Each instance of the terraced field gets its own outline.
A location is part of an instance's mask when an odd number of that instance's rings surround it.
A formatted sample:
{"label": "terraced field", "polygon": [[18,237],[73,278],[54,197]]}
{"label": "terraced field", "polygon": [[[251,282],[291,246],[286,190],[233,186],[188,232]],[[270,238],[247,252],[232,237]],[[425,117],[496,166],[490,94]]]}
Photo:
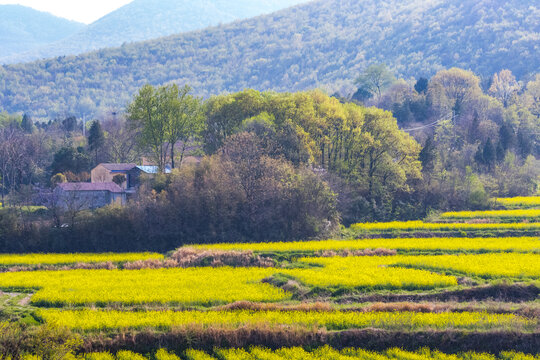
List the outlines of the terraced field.
{"label": "terraced field", "polygon": [[[498,203],[512,208],[493,212],[467,212],[442,214],[437,222],[357,224],[344,232],[344,239],[282,243],[219,244],[186,246],[170,254],[37,254],[0,256],[0,314],[4,333],[19,323],[32,327],[47,326],[72,332],[83,339],[84,349],[78,356],[85,359],[450,359],[537,359],[540,351],[540,244],[538,210],[533,205],[537,199],[497,199]],[[453,231],[473,231],[473,236],[451,236]],[[368,238],[346,238],[359,233],[375,235]],[[509,231],[513,236],[498,237],[500,233]],[[433,237],[441,232],[447,232],[446,236]],[[526,203],[525,209],[515,208]]]}

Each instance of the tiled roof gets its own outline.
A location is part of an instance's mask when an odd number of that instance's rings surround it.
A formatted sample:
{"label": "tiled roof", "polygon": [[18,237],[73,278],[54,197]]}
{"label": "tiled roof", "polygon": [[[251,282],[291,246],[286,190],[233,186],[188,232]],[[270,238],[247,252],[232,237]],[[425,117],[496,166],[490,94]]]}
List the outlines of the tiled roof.
{"label": "tiled roof", "polygon": [[122,163],[117,164],[111,163],[102,163],[100,165],[111,171],[128,171],[136,167],[138,165],[131,163],[126,163],[122,164]]}
{"label": "tiled roof", "polygon": [[106,182],[104,183],[62,183],[57,185],[63,190],[66,191],[108,191],[114,193],[122,193],[123,191],[116,183],[110,182]]}

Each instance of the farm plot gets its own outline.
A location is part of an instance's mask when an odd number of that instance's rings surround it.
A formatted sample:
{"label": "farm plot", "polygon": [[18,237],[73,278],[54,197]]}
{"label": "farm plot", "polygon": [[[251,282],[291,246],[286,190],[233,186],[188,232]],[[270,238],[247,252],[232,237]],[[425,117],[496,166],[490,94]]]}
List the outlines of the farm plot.
{"label": "farm plot", "polygon": [[87,305],[93,304],[102,305],[118,303],[127,305],[148,304],[214,305],[242,300],[257,301],[276,301],[286,299],[291,296],[280,289],[261,282],[262,279],[272,274],[276,269],[246,268],[188,268],[184,269],[107,270],[83,270],[4,273],[0,275],[0,287],[6,289],[39,289],[32,298],[32,304],[46,306]]}
{"label": "farm plot", "polygon": [[499,198],[495,199],[495,202],[508,208],[540,208],[540,196],[531,196],[529,197],[523,197],[503,198]]}
{"label": "farm plot", "polygon": [[351,225],[350,230],[358,232],[390,232],[401,231],[405,232],[416,231],[438,231],[442,232],[447,231],[540,231],[540,223],[431,223],[420,221],[408,221],[404,222],[396,221],[397,222],[375,223],[359,223]]}
{"label": "farm plot", "polygon": [[412,250],[429,252],[433,251],[450,252],[456,252],[460,251],[469,252],[540,252],[540,237],[514,237],[492,238],[458,238],[446,237],[444,238],[405,238],[383,239],[339,240],[333,240],[294,242],[218,244],[193,246],[197,249],[235,251],[251,251],[261,253],[298,253],[311,252],[315,254],[319,252],[332,251],[379,249],[392,249],[407,253]]}
{"label": "farm plot", "polygon": [[538,220],[540,217],[540,209],[515,209],[513,210],[502,210],[480,211],[470,211],[450,212],[444,213],[439,217],[442,219],[510,219],[523,219]]}
{"label": "farm plot", "polygon": [[0,255],[0,266],[27,265],[64,265],[80,263],[90,263],[111,262],[116,263],[143,260],[158,259],[162,259],[165,257],[161,254],[153,253],[113,253],[91,254],[78,253],[76,254],[10,254]]}
{"label": "farm plot", "polygon": [[226,328],[253,327],[271,327],[292,326],[311,329],[315,327],[332,331],[365,328],[374,328],[411,331],[426,329],[453,329],[482,331],[489,330],[510,330],[533,331],[538,324],[537,321],[510,314],[491,314],[478,312],[440,313],[402,312],[310,311],[147,311],[143,312],[92,310],[38,310],[38,315],[48,323],[78,330],[89,331],[154,328],[165,331],[177,327],[194,326]]}

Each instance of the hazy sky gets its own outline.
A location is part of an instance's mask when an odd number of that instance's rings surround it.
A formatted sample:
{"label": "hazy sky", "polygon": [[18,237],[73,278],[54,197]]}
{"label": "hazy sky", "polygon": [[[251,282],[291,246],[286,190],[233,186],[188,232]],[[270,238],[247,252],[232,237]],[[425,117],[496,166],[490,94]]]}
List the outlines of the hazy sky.
{"label": "hazy sky", "polygon": [[110,12],[132,1],[133,0],[0,0],[0,4],[18,4],[34,8],[34,9],[48,12],[61,17],[85,23],[90,23],[96,20]]}

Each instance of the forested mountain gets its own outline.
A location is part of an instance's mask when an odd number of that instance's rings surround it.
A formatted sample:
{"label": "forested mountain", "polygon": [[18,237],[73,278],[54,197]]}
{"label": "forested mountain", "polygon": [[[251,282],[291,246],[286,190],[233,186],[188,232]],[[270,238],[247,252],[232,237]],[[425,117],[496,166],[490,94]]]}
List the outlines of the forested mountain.
{"label": "forested mountain", "polygon": [[55,42],[65,38],[75,33],[84,27],[84,24],[57,17],[45,12],[41,12],[27,7],[18,5],[0,5],[0,58],[7,57],[14,54],[31,50],[41,46]]}
{"label": "forested mountain", "polygon": [[186,0],[135,0],[89,25],[77,33],[59,42],[13,56],[0,56],[0,63],[13,63],[67,55],[76,55],[93,50],[109,47],[119,46],[125,43],[147,40],[170,35],[204,28],[273,12],[309,0],[200,0],[196,1]]}
{"label": "forested mountain", "polygon": [[0,105],[9,112],[30,112],[37,118],[51,118],[66,114],[87,115],[114,110],[122,110],[138,88],[147,83],[156,85],[170,82],[189,83],[200,96],[249,88],[264,90],[293,91],[328,85],[332,91],[345,82],[351,82],[369,63],[384,62],[403,77],[431,76],[440,69],[455,66],[472,70],[480,75],[489,76],[505,67],[523,79],[527,74],[540,71],[540,5],[519,0],[364,0],[324,0],[301,5],[268,15],[213,28],[95,52],[77,57],[63,57],[26,64],[0,67]]}

